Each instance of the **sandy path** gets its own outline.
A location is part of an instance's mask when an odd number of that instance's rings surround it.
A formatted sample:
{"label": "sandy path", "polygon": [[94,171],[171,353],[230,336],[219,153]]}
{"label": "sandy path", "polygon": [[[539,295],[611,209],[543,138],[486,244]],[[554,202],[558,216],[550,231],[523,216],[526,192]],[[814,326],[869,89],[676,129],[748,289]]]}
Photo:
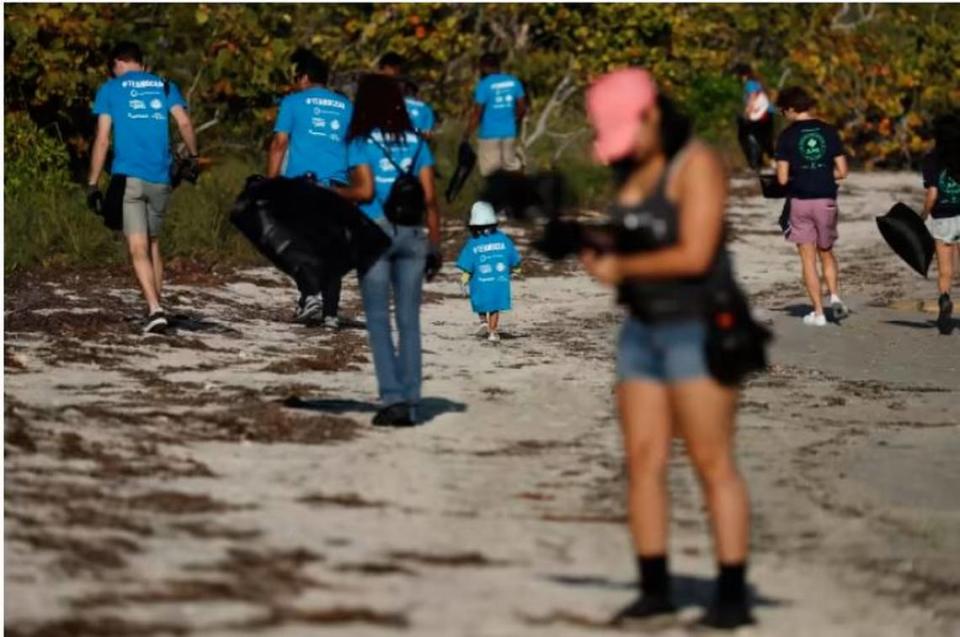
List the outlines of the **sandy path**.
{"label": "sandy path", "polygon": [[[408,431],[380,431],[368,426],[375,387],[361,330],[332,334],[284,323],[293,296],[285,280],[261,269],[209,285],[173,286],[175,306],[198,308],[211,323],[166,339],[143,339],[116,321],[116,309],[133,313],[136,297],[126,288],[103,284],[96,293],[115,314],[100,317],[94,303],[69,282],[34,288],[31,308],[6,317],[5,379],[6,629],[13,635],[226,635],[387,634],[401,630],[418,635],[583,635],[606,632],[602,621],[632,596],[633,567],[624,520],[621,450],[611,405],[612,350],[619,314],[609,295],[581,275],[529,276],[519,281],[505,340],[497,347],[470,336],[475,326],[451,273],[433,286],[424,312],[427,425]],[[739,444],[754,503],[755,536],[751,571],[761,624],[744,635],[960,635],[960,475],[955,458],[960,449],[960,334],[942,338],[925,324],[930,316],[883,307],[896,300],[930,298],[932,287],[886,256],[871,219],[898,198],[915,203],[920,195],[913,175],[858,175],[844,188],[840,251],[853,318],[815,333],[798,325],[802,299],[793,251],[776,234],[777,203],[761,200],[747,182],[736,182],[732,213],[738,269],[778,332],[772,372],[751,382],[744,397]],[[670,481],[673,496],[672,557],[684,613],[667,635],[686,635],[685,623],[709,597],[713,566],[698,488],[678,446]],[[351,284],[346,305],[356,305]]]}

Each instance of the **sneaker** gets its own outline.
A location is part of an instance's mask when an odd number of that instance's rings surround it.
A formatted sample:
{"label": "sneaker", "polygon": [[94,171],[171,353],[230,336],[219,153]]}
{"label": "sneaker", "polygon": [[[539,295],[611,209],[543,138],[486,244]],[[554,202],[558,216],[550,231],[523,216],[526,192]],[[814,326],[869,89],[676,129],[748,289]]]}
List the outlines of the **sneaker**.
{"label": "sneaker", "polygon": [[832,317],[834,321],[839,321],[849,317],[849,310],[839,298],[831,300]]}
{"label": "sneaker", "polygon": [[697,621],[698,625],[716,629],[731,630],[741,627],[755,624],[755,620],[752,615],[747,601],[740,602],[728,602],[722,603],[714,602],[704,615]]}
{"label": "sneaker", "polygon": [[376,426],[395,427],[406,427],[415,425],[410,408],[406,403],[395,403],[379,410],[372,419],[372,424]]}
{"label": "sneaker", "polygon": [[159,333],[164,333],[168,325],[168,321],[165,312],[161,309],[153,312],[149,315],[143,330],[144,334]]}
{"label": "sneaker", "polygon": [[490,331],[488,338],[488,341],[493,343],[500,342],[501,338],[499,334],[495,331]]}
{"label": "sneaker", "polygon": [[661,623],[672,619],[672,615],[676,612],[676,608],[668,596],[646,596],[642,595],[622,609],[611,619],[610,624],[614,626],[627,626],[634,624],[643,623],[649,627],[652,622]]}
{"label": "sneaker", "polygon": [[803,321],[804,325],[820,327],[826,326],[827,322],[824,314],[819,314],[812,312],[803,317]]}
{"label": "sneaker", "polygon": [[481,324],[476,333],[477,336],[486,337],[490,334],[490,330],[485,322]]}
{"label": "sneaker", "polygon": [[305,297],[303,304],[298,313],[296,318],[297,322],[305,323],[315,319],[319,319],[322,314],[322,298],[320,294],[316,294]]}
{"label": "sneaker", "polygon": [[937,320],[937,326],[940,334],[948,335],[952,332],[953,326],[952,315],[953,305],[951,300],[949,294],[945,293],[938,298],[939,310],[939,314]]}
{"label": "sneaker", "polygon": [[327,316],[323,318],[322,324],[325,328],[333,330],[338,330],[340,326],[339,318],[335,316]]}

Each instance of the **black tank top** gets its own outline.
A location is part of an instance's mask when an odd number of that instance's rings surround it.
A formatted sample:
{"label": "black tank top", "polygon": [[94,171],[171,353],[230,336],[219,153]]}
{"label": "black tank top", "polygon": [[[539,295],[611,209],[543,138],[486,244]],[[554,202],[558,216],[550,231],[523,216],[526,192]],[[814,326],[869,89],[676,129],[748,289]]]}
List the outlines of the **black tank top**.
{"label": "black tank top", "polygon": [[[723,239],[708,271],[699,277],[679,277],[667,279],[627,279],[618,287],[618,302],[626,306],[634,317],[645,322],[658,322],[704,318],[709,310],[710,292],[732,278],[729,256]],[[679,241],[679,223],[677,206],[666,197],[667,183],[677,162],[684,154],[685,149],[679,152],[667,167],[658,181],[653,193],[638,204],[626,206],[615,203],[609,209],[610,220],[617,227],[617,251],[621,253],[646,252],[670,247]]]}

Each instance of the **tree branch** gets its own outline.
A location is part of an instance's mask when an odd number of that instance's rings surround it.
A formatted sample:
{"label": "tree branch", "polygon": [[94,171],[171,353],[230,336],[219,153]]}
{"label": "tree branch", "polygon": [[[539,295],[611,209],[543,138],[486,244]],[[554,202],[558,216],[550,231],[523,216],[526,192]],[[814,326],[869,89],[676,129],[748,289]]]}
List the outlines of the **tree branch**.
{"label": "tree branch", "polygon": [[530,148],[540,137],[547,133],[547,124],[552,113],[572,96],[579,88],[574,81],[572,70],[568,70],[555,88],[549,100],[540,113],[533,131],[529,135],[523,134],[522,145],[524,149]]}

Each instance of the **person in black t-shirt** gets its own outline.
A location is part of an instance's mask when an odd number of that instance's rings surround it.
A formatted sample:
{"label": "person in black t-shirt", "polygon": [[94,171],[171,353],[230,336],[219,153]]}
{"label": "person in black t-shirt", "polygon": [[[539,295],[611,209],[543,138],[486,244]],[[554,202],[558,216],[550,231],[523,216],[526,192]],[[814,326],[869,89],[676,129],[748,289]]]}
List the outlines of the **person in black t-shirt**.
{"label": "person in black t-shirt", "polygon": [[929,229],[935,241],[938,268],[939,314],[937,324],[941,334],[949,334],[953,329],[952,313],[953,305],[949,295],[954,271],[954,258],[960,258],[960,117],[952,114],[938,118],[934,123],[935,137],[935,148],[923,161],[923,181],[926,194],[922,215],[925,219],[930,216]]}
{"label": "person in black t-shirt", "polygon": [[775,153],[778,183],[787,187],[787,204],[789,208],[789,228],[786,233],[786,239],[797,244],[802,263],[803,279],[814,310],[803,318],[804,324],[819,327],[826,325],[820,277],[817,271],[818,256],[829,293],[833,319],[839,320],[848,316],[848,310],[839,297],[839,270],[833,247],[837,237],[837,181],[845,178],[848,171],[844,150],[836,128],[814,117],[811,113],[816,101],[801,87],[788,87],[778,95],[777,106],[790,124],[780,135]]}

